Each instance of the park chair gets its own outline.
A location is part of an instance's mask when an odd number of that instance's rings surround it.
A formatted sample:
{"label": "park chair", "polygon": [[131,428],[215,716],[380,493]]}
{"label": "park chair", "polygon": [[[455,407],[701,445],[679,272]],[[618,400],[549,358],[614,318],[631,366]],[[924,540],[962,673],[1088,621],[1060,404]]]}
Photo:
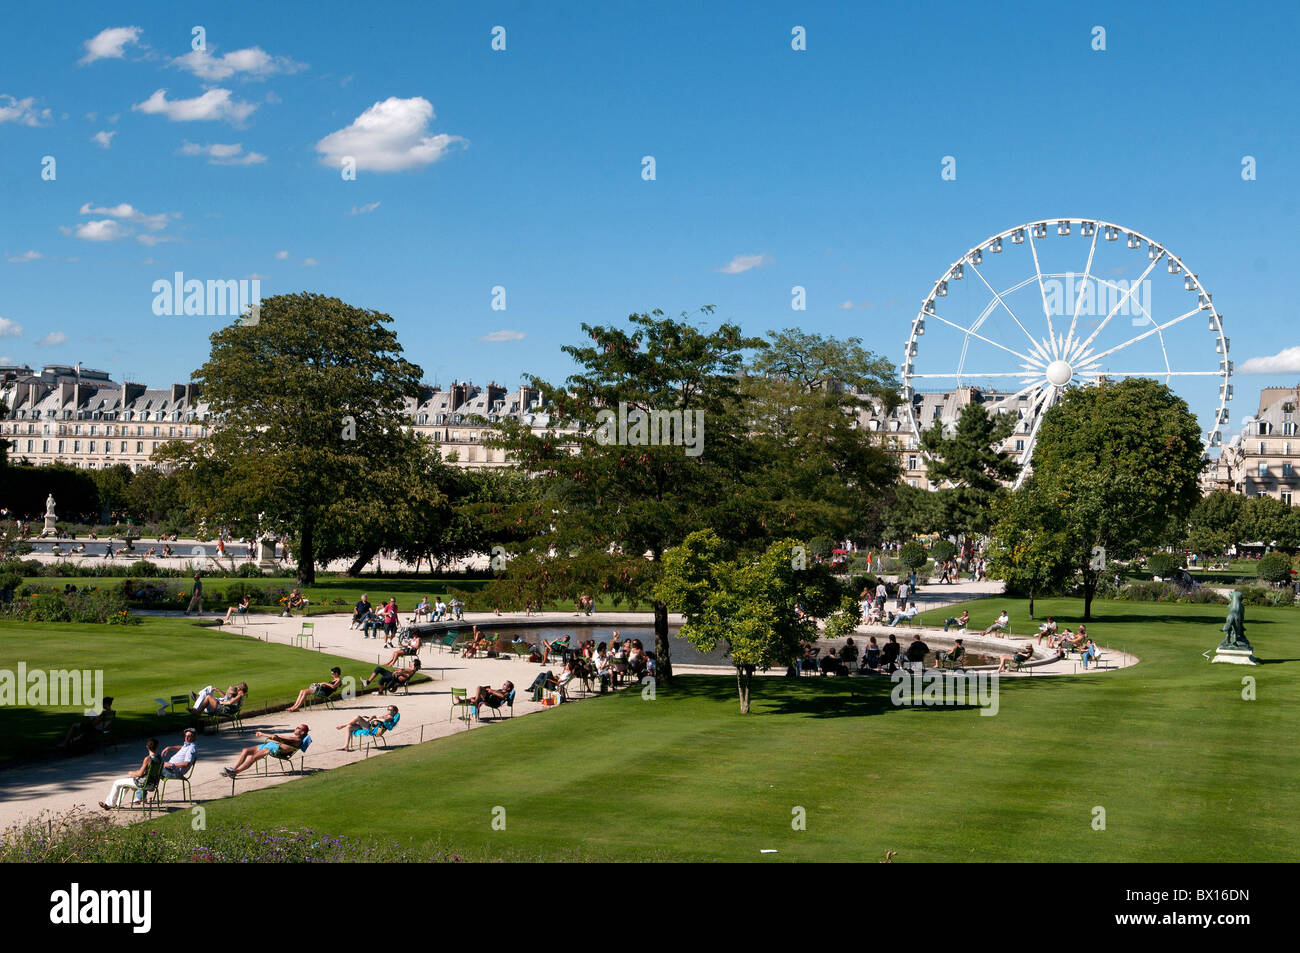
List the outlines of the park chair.
{"label": "park chair", "polygon": [[162,774],[163,763],[161,758],[151,762],[143,784],[137,784],[135,788],[119,789],[114,807],[119,807],[123,790],[130,791],[134,803],[136,793],[143,791],[143,795],[139,800],[142,813],[149,810],[158,803],[160,781]]}
{"label": "park chair", "polygon": [[310,647],[314,642],[314,623],[303,621],[299,632],[291,636],[291,644],[297,644],[301,640],[305,647]]}
{"label": "park chair", "polygon": [[516,659],[526,659],[531,655],[533,648],[531,644],[525,641],[520,642],[515,642],[511,643],[512,650]]}
{"label": "park chair", "polygon": [[445,634],[438,642],[439,650],[444,652],[449,650],[455,653],[455,644],[459,636],[459,632],[454,630]]}
{"label": "park chair", "polygon": [[[1014,671],[1019,672],[1029,667],[1034,660],[1032,656],[1028,659],[1022,660],[1013,653],[1010,661]],[[1030,672],[1032,675],[1032,668]]]}
{"label": "park chair", "polygon": [[[254,764],[256,773],[263,773],[269,776],[269,762],[273,759],[278,762],[282,773],[290,773],[295,770],[293,766],[293,760],[296,756],[300,759],[297,771],[303,774],[305,763],[305,752],[312,742],[310,733],[303,738],[302,743],[297,749],[291,749],[287,754],[279,751],[269,752],[267,757],[260,760]],[[286,762],[290,767],[285,767]]]}
{"label": "park chair", "polygon": [[241,713],[242,701],[232,706],[219,706],[215,713],[206,712],[201,715],[202,727],[206,729],[211,724],[214,733],[219,733],[220,727],[223,720],[228,721],[234,726],[235,730],[242,732],[243,728]]}
{"label": "park chair", "polygon": [[190,761],[186,770],[182,775],[175,777],[170,777],[163,773],[160,780],[158,798],[160,803],[165,800],[165,788],[168,781],[178,782],[182,788],[183,801],[192,801],[190,780],[192,776],[197,759],[196,757]]}
{"label": "park chair", "polygon": [[941,670],[966,671],[964,663],[965,655],[965,649],[961,647],[954,647],[953,649],[941,655],[937,653],[937,667]]}
{"label": "park chair", "polygon": [[468,693],[466,688],[453,688],[450,689],[451,701],[451,707],[449,717],[450,720],[457,716],[457,709],[460,709],[460,717],[468,724],[470,716],[470,707],[467,697]]}
{"label": "park chair", "polygon": [[189,711],[193,703],[193,699],[188,694],[170,695],[169,702],[170,711],[174,713],[179,704],[184,711]]}
{"label": "park chair", "polygon": [[[346,749],[351,752],[353,738],[357,739],[359,747],[363,744],[387,747],[385,736],[389,730],[382,722],[369,728],[356,729],[350,732],[346,744]],[[400,712],[393,717],[392,724],[394,731],[401,717]]]}
{"label": "park chair", "polygon": [[500,705],[496,706],[485,704],[478,707],[477,713],[481,722],[484,711],[493,713],[495,717],[494,720],[500,720],[502,716],[501,712],[502,708],[507,709],[510,717],[513,717],[513,705],[516,693],[516,689],[512,688]]}

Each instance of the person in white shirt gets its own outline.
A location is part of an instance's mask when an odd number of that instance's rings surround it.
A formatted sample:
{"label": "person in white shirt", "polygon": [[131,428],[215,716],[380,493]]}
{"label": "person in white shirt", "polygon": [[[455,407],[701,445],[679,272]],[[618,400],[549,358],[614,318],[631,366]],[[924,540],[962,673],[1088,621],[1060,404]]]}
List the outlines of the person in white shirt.
{"label": "person in white shirt", "polygon": [[1006,611],[1003,609],[996,621],[983,631],[983,635],[988,635],[996,631],[1001,631],[1005,629],[1009,623],[1009,617]]}
{"label": "person in white shirt", "polygon": [[183,739],[183,744],[167,747],[160,752],[160,756],[166,760],[163,769],[163,776],[171,778],[179,778],[185,775],[189,769],[197,754],[196,739],[196,732],[192,728],[185,731]]}

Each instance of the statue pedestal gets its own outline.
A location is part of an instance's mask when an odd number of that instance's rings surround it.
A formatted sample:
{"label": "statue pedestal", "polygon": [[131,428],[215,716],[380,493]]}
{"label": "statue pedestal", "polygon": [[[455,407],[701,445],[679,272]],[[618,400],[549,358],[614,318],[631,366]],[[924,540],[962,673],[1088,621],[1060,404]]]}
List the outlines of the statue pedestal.
{"label": "statue pedestal", "polygon": [[56,520],[54,516],[47,514],[44,519],[44,527],[40,535],[41,538],[57,535]]}
{"label": "statue pedestal", "polygon": [[259,540],[259,557],[258,564],[259,568],[265,571],[273,571],[277,568],[276,557],[276,543],[273,541]]}
{"label": "statue pedestal", "polygon": [[1253,650],[1246,648],[1230,648],[1218,647],[1211,663],[1224,663],[1242,665],[1259,665],[1258,661],[1253,655]]}

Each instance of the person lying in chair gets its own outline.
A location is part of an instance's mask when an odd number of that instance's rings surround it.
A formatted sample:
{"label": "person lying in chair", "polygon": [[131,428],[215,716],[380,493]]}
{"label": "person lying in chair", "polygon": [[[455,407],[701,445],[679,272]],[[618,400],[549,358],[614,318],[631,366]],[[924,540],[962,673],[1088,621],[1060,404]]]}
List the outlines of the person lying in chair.
{"label": "person lying in chair", "polygon": [[222,769],[223,775],[233,778],[273,752],[280,756],[289,756],[298,751],[305,751],[310,742],[308,725],[303,724],[295,728],[291,736],[285,737],[257,731],[254,735],[268,739],[264,744],[247,747],[241,751],[235,766]]}
{"label": "person lying in chair", "polygon": [[350,721],[342,725],[337,726],[337,730],[345,730],[354,735],[367,734],[374,736],[392,731],[398,722],[400,717],[397,706],[389,705],[383,718],[374,716],[358,715]]}
{"label": "person lying in chair", "polygon": [[476,707],[482,705],[495,709],[499,708],[505,701],[514,687],[512,681],[506,680],[500,689],[493,689],[487,686],[479,686],[475,694],[467,698],[467,704]]}
{"label": "person lying in chair", "polygon": [[1008,656],[1005,655],[1000,657],[1000,663],[996,673],[1000,674],[1004,673],[1008,664],[1013,662],[1019,665],[1027,663],[1033,656],[1033,647],[1032,643],[1026,642],[1023,648],[1017,651],[1014,655]]}
{"label": "person lying in chair", "polygon": [[198,693],[193,692],[189,693],[192,700],[191,711],[195,714],[226,714],[233,710],[237,710],[248,695],[248,683],[242,682],[226,689],[225,693],[218,697],[212,686],[208,686]]}
{"label": "person lying in chair", "polygon": [[301,690],[295,703],[285,711],[292,712],[298,711],[312,695],[323,701],[330,697],[342,684],[341,670],[337,666],[330,669],[331,680],[327,682],[313,682],[306,688]]}
{"label": "person lying in chair", "polygon": [[407,684],[410,680],[421,669],[421,661],[416,657],[411,668],[391,671],[381,666],[376,666],[370,675],[362,682],[363,686],[368,686],[373,681],[377,679],[380,687],[380,694],[385,693]]}
{"label": "person lying in chair", "polygon": [[418,634],[413,633],[406,644],[398,648],[384,664],[390,667],[395,666],[398,660],[404,657],[413,656],[417,656],[423,642]]}

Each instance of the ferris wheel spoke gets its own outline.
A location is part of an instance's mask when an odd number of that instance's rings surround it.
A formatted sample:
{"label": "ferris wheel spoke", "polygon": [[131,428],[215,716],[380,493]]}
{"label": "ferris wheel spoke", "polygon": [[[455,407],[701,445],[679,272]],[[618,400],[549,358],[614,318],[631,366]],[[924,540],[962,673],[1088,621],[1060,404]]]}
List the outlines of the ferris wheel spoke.
{"label": "ferris wheel spoke", "polygon": [[1131,284],[1124,294],[1111,309],[1103,321],[1073,353],[1067,360],[1072,362],[1081,354],[1085,352],[1087,348],[1104,329],[1110,320],[1126,303],[1159,262],[1166,252],[1162,249],[1160,253],[1153,259],[1139,278]]}
{"label": "ferris wheel spoke", "polygon": [[1038,378],[1014,393],[1007,395],[992,403],[986,406],[986,409],[994,412],[1025,394],[1029,391],[1043,386],[1045,382],[1045,378]]}
{"label": "ferris wheel spoke", "polygon": [[1028,338],[1034,351],[1046,361],[1049,359],[1047,354],[1043,352],[1039,341],[1035,339],[999,293],[985,278],[978,268],[973,263],[969,266],[993,295],[996,300],[1007,312]]}
{"label": "ferris wheel spoke", "polygon": [[1055,335],[1050,308],[1047,298],[1033,233],[1031,229],[1029,236],[1029,241],[1036,274],[1036,278],[1039,288],[1045,316],[1048,325],[1049,335],[1055,345]]}
{"label": "ferris wheel spoke", "polygon": [[973,337],[1016,356],[1036,366],[1042,362],[1013,349],[985,337],[970,329],[961,326],[935,313],[928,315],[968,336]]}
{"label": "ferris wheel spoke", "polygon": [[1094,228],[1090,249],[1085,269],[1083,281],[1080,285],[1069,329],[1060,351],[1068,351],[1072,345],[1078,318],[1080,313],[1084,291],[1090,279],[1090,272],[1096,250],[1099,230]]}
{"label": "ferris wheel spoke", "polygon": [[1024,465],[1028,462],[1036,442],[1038,432],[1047,410],[1055,401],[1058,391],[1057,387],[1046,387],[1039,396],[1030,415],[1036,415],[1030,431],[1025,441],[1025,450],[1021,453],[1022,479]]}
{"label": "ferris wheel spoke", "polygon": [[1084,363],[1089,364],[1097,361],[1178,323],[1199,312],[1201,308],[1197,307],[1161,325],[1157,325],[1144,333],[1102,352],[1086,356]]}
{"label": "ferris wheel spoke", "polygon": [[1027,379],[1031,377],[1041,377],[1041,374],[1036,367],[1033,371],[1009,372],[995,372],[983,373],[961,370],[951,373],[913,373],[911,377],[918,378],[952,379],[968,377],[975,378],[1012,378]]}

